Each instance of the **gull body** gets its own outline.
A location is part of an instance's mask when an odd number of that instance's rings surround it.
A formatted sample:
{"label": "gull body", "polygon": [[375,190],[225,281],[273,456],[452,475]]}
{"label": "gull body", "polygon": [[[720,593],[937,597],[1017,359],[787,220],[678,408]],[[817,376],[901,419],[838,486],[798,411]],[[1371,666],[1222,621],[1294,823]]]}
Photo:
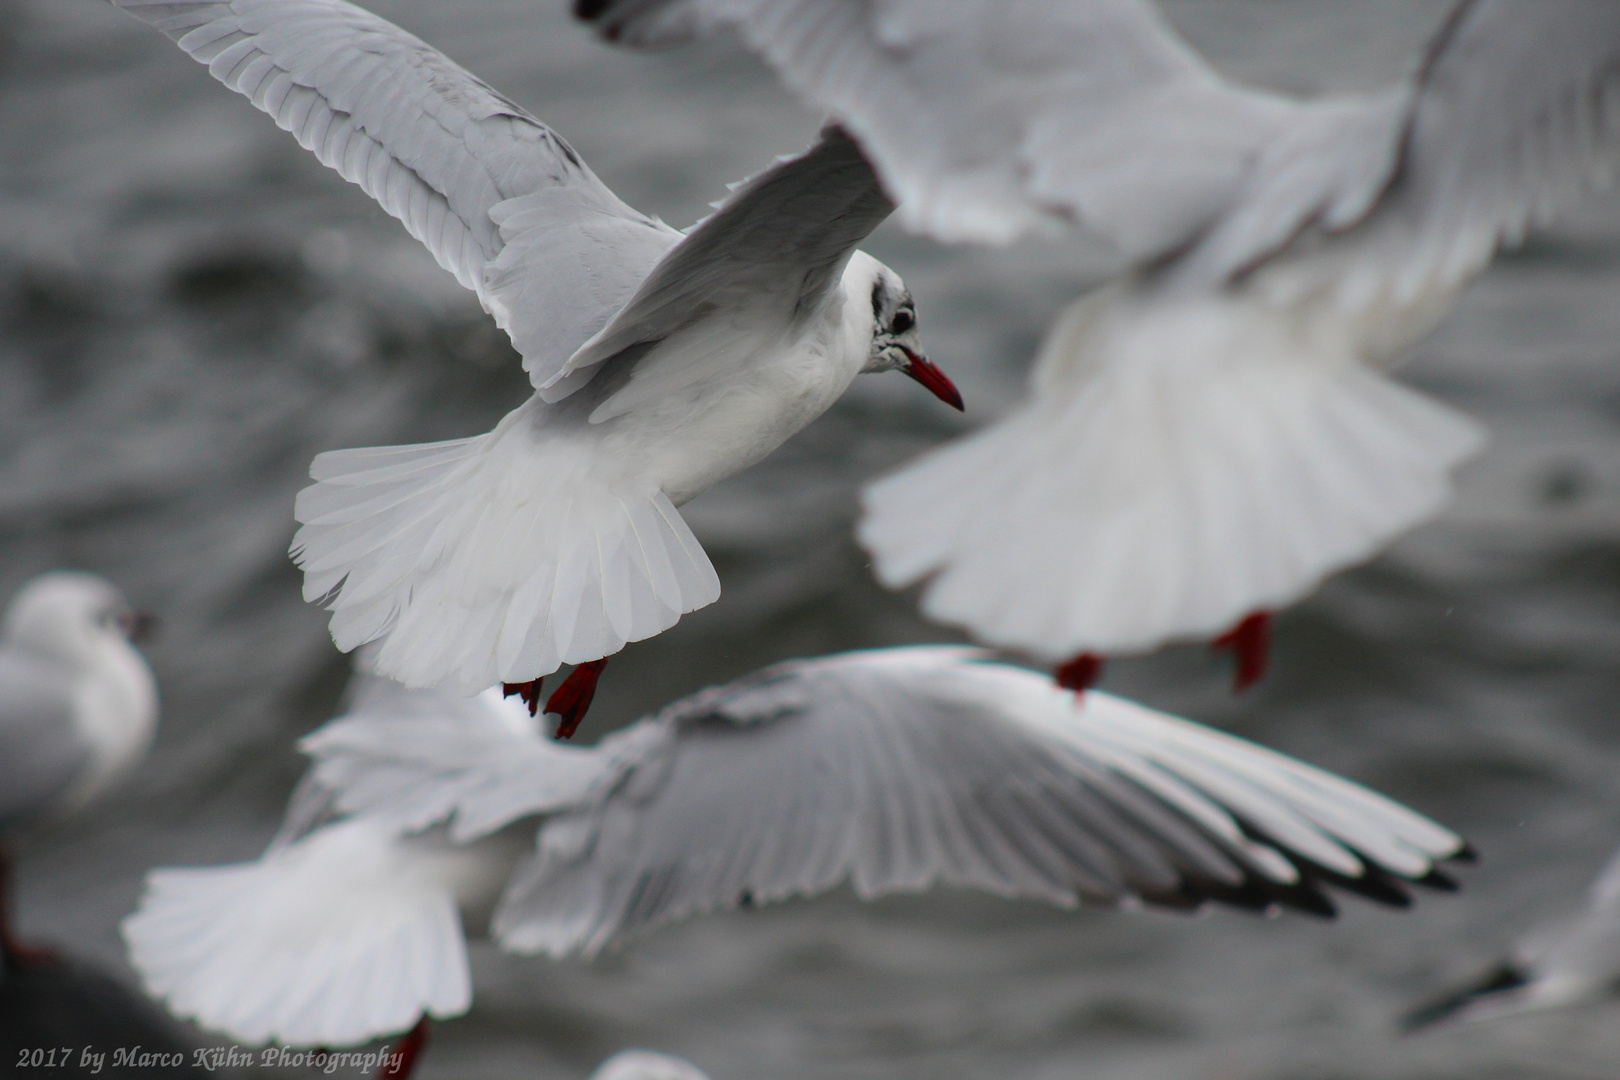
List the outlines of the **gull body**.
{"label": "gull body", "polygon": [[148,751],[158,719],[156,684],[150,668],[128,639],[139,620],[116,588],[102,578],[82,572],[54,571],[36,577],[21,588],[0,617],[0,951],[8,962],[25,961],[38,952],[18,940],[10,924],[10,855],[5,846],[23,841],[30,835],[89,806],[121,780]]}
{"label": "gull body", "polygon": [[109,790],[148,752],[158,716],[156,685],[149,666],[128,640],[134,614],[114,586],[93,574],[55,570],[32,580],[17,593],[0,618],[0,831],[48,823],[78,811]]}
{"label": "gull body", "polygon": [[729,26],[802,97],[847,128],[874,164],[906,227],[948,242],[1006,243],[1024,235],[1082,230],[1114,245],[1121,269],[1113,281],[1074,303],[1050,329],[1036,359],[1027,400],[1004,418],[869,485],[859,532],[883,583],[897,588],[924,581],[922,609],[987,641],[1056,661],[1082,653],[1142,652],[1170,639],[1214,635],[1247,614],[1295,602],[1328,574],[1367,558],[1447,504],[1454,470],[1484,443],[1477,423],[1387,377],[1497,251],[1583,191],[1606,182],[1620,144],[1620,6],[1576,0],[1463,0],[1421,52],[1409,76],[1376,92],[1306,98],[1230,83],[1195,53],[1149,0],[944,0],[579,0],[575,10],[608,38],[630,46],[662,46]]}
{"label": "gull body", "polygon": [[950,884],[1073,907],[1085,902],[1193,909],[1207,903],[1332,915],[1330,889],[1343,888],[1398,907],[1410,904],[1409,883],[1450,887],[1437,863],[1466,853],[1457,835],[1361,787],[1254,745],[1100,693],[1079,700],[1044,677],[957,647],[909,647],[793,661],[685,698],[586,749],[550,742],[522,707],[492,691],[471,700],[361,675],[352,710],[303,741],[314,763],[291,803],[283,833],[260,860],[228,867],[153,871],[139,910],[123,923],[132,963],[150,991],[178,1014],[242,1040],[337,1046],[408,1028],[422,1015],[451,1016],[470,1005],[462,926],[516,953],[590,956],[642,930],[707,911],[819,894],[847,882],[862,899]]}
{"label": "gull body", "polygon": [[536,392],[487,435],[435,444],[335,451],[318,456],[295,507],[294,557],[305,571],[305,597],[331,608],[333,639],[345,650],[383,638],[376,669],[413,686],[449,685],[469,696],[496,682],[530,683],[570,663],[598,661],[718,598],[719,581],[676,506],[757,461],[830,406],[858,373],[902,370],[960,408],[954,386],[922,355],[913,307],[899,277],[855,246],[893,210],[865,159],[843,131],[828,127],[814,146],[737,186],[713,214],[684,234],[627,206],[548,127],[416,38],[344,0],[113,0],[115,5],[153,24],[395,216],[479,299],[519,350]]}

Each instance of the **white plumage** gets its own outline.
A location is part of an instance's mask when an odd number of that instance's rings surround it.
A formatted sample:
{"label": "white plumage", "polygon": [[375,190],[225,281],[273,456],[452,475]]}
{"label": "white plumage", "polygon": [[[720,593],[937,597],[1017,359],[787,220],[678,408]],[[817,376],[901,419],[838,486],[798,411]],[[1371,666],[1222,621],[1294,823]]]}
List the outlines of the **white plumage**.
{"label": "white plumage", "polygon": [[1114,244],[1126,268],[1115,282],[1079,301],[1050,330],[1036,362],[1029,400],[989,430],[932,453],[867,488],[860,534],[885,585],[924,583],[923,610],[989,641],[1058,661],[1080,652],[1144,651],[1168,639],[1211,634],[1254,610],[1293,602],[1333,571],[1366,558],[1446,505],[1453,470],[1482,445],[1477,424],[1389,380],[1383,372],[1437,321],[1497,249],[1610,172],[1620,131],[1620,6],[1583,0],[1464,0],[1444,24],[1409,77],[1377,93],[1305,99],[1228,83],[1186,45],[1149,0],[608,0],[576,6],[608,37],[633,45],[661,45],[729,25],[807,101],[830,112],[861,143],[908,227],[946,241],[997,242],[1077,226]]}
{"label": "white plumage", "polygon": [[[466,968],[455,910],[514,952],[590,955],[643,928],[714,909],[814,895],[848,881],[863,899],[946,884],[1073,906],[1085,901],[1195,907],[1209,900],[1257,910],[1284,906],[1331,915],[1330,886],[1404,906],[1407,882],[1449,886],[1436,864],[1466,851],[1456,834],[1366,789],[1249,743],[1100,693],[1078,700],[1046,678],[957,647],[912,647],[789,662],[686,698],[587,749],[549,742],[523,708],[493,690],[469,700],[362,675],[352,710],[304,740],[314,764],[290,806],[284,834],[258,862],[222,868],[154,871],[140,909],[124,923],[132,961],[150,990],[181,1014],[241,1039],[339,1046],[408,1027],[422,1013],[447,1016],[467,1007]],[[534,817],[540,819],[532,848],[514,839]]]}
{"label": "white plumage", "polygon": [[45,823],[83,808],[122,778],[148,751],[158,718],[157,685],[150,669],[128,638],[138,618],[116,588],[95,574],[55,570],[32,579],[16,594],[0,619],[0,833]]}
{"label": "white plumage", "polygon": [[333,609],[332,636],[343,650],[386,637],[377,669],[412,686],[450,685],[468,696],[497,681],[526,682],[658,633],[719,595],[718,578],[675,506],[755,462],[831,405],[860,371],[903,370],[959,406],[950,384],[921,354],[910,303],[899,277],[854,247],[893,210],[865,159],[841,131],[829,128],[815,146],[740,185],[713,215],[684,235],[620,202],[557,134],[419,40],[344,0],[113,0],[116,5],[155,25],[398,219],[480,300],[517,347],[537,393],[487,435],[440,444],[339,451],[319,456],[297,505],[293,555],[306,572],[305,595]]}
{"label": "white plumage", "polygon": [[52,571],[30,580],[12,599],[0,619],[0,962],[26,962],[33,948],[17,939],[4,904],[10,891],[11,859],[10,844],[81,810],[113,788],[147,753],[158,722],[158,702],[154,675],[129,638],[142,621],[114,586],[100,577],[84,572]]}

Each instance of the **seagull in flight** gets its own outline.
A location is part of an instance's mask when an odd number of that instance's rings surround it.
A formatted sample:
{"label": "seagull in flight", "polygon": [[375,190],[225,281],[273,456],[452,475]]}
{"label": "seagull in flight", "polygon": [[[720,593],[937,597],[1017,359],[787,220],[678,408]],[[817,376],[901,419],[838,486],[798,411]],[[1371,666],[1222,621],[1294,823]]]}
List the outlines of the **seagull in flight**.
{"label": "seagull in flight", "polygon": [[177,1014],[242,1041],[347,1046],[467,1010],[472,996],[463,934],[484,932],[515,953],[591,956],[639,931],[705,912],[817,895],[847,882],[862,899],[949,885],[1076,908],[1080,903],[1196,909],[1208,903],[1332,916],[1336,889],[1405,908],[1413,885],[1454,889],[1440,863],[1470,855],[1457,834],[1363,787],[1240,739],[1099,692],[1078,697],[1036,672],[988,661],[974,648],[918,645],[787,662],[687,697],[585,749],[549,740],[522,706],[493,690],[469,699],[360,673],[350,711],[302,741],[314,764],[293,795],[282,832],[260,860],[230,866],[155,870],[123,933],[144,986]]}
{"label": "seagull in flight", "polygon": [[376,670],[415,688],[445,684],[468,696],[501,681],[538,710],[539,680],[565,664],[579,665],[547,705],[570,732],[587,706],[605,658],[718,598],[719,578],[675,507],[761,459],[828,408],[859,373],[901,370],[958,410],[961,395],[922,351],[914,303],[898,275],[855,247],[894,210],[865,157],[841,129],[829,127],[806,153],[781,160],[737,187],[712,215],[682,234],[617,199],[558,134],[419,39],[344,0],[111,0],[157,28],[394,216],[482,303],[521,354],[535,393],[486,435],[431,444],[333,451],[314,459],[311,486],[298,495],[293,556],[305,573],[305,596],[330,608],[332,637],[343,651],[383,638]]}
{"label": "seagull in flight", "polygon": [[608,39],[633,47],[664,46],[728,26],[809,104],[829,112],[866,153],[907,228],[946,242],[1000,243],[1078,228],[1112,243],[1122,270],[1058,317],[1037,353],[1027,400],[998,423],[926,455],[866,488],[859,534],[885,586],[923,585],[923,611],[987,641],[1061,664],[1059,679],[1078,688],[1097,676],[1104,655],[1148,651],[1171,639],[1210,637],[1237,650],[1240,684],[1264,672],[1269,612],[1303,597],[1330,573],[1365,560],[1449,502],[1453,470],[1484,444],[1476,422],[1388,377],[1494,255],[1585,189],[1607,181],[1620,141],[1620,5],[1579,0],[1464,0],[1451,11],[1406,78],[1375,92],[1304,98],[1227,81],[1146,0],[579,0],[574,9]]}
{"label": "seagull in flight", "polygon": [[[150,616],[135,612],[115,587],[93,573],[53,570],[32,579],[19,590],[0,617],[0,841],[17,842],[86,808],[110,790],[148,752],[158,718],[156,682],[148,664],[130,642],[150,626]],[[52,951],[20,941],[11,924],[9,899],[13,862],[5,846],[0,846],[0,966],[48,961]]]}

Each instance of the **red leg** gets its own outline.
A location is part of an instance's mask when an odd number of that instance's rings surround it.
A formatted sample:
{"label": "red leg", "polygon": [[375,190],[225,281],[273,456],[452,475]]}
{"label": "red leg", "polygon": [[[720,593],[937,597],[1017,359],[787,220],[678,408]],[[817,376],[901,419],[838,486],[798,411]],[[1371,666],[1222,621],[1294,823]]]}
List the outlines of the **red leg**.
{"label": "red leg", "polygon": [[1212,648],[1218,651],[1231,651],[1235,654],[1236,666],[1233,685],[1234,692],[1240,692],[1254,685],[1266,674],[1271,640],[1272,612],[1260,610],[1251,613],[1212,643]]}
{"label": "red leg", "polygon": [[45,966],[60,963],[60,956],[53,948],[25,943],[17,938],[11,920],[13,876],[12,862],[8,853],[0,849],[0,954],[5,966],[15,966],[20,968]]}
{"label": "red leg", "polygon": [[1100,678],[1105,661],[1105,657],[1086,651],[1055,670],[1054,677],[1059,686],[1074,691],[1078,697],[1096,683]]}
{"label": "red leg", "polygon": [[530,717],[538,715],[540,695],[544,677],[521,683],[503,683],[503,697],[518,696],[528,706]]}
{"label": "red leg", "polygon": [[559,722],[556,734],[557,739],[569,739],[574,734],[593,700],[600,674],[608,662],[607,657],[578,664],[546,702],[545,712],[559,714]]}
{"label": "red leg", "polygon": [[376,1074],[376,1080],[406,1080],[411,1074],[419,1057],[425,1048],[429,1035],[430,1023],[427,1017],[423,1015],[404,1038]]}

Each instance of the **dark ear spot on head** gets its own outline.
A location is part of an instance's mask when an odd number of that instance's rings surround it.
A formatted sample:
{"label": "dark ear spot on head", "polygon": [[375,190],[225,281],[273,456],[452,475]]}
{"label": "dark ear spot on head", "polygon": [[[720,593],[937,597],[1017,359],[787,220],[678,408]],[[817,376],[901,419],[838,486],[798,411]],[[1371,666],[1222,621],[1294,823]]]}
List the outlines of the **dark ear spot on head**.
{"label": "dark ear spot on head", "polygon": [[884,283],[880,276],[874,283],[872,294],[873,317],[881,322],[883,307],[883,302],[886,297],[886,291]]}

